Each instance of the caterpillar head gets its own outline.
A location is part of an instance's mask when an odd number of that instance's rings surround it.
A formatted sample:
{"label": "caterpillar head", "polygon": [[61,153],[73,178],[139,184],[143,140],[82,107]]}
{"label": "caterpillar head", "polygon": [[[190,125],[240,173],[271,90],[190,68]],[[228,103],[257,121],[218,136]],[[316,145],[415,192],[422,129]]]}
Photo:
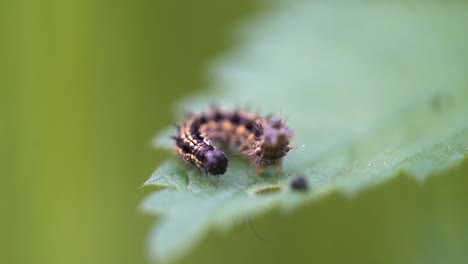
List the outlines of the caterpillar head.
{"label": "caterpillar head", "polygon": [[215,150],[207,151],[205,154],[205,160],[204,164],[205,172],[209,173],[212,175],[218,176],[223,174],[225,173],[228,166],[228,160],[225,154],[221,151],[217,149],[213,149]]}
{"label": "caterpillar head", "polygon": [[293,148],[289,146],[290,141],[292,140],[293,134],[292,130],[285,126],[284,121],[280,120],[274,120],[272,121],[268,120],[263,125],[263,133],[259,141],[257,141],[255,147],[249,155],[257,164],[266,165],[274,164],[287,154],[287,152]]}

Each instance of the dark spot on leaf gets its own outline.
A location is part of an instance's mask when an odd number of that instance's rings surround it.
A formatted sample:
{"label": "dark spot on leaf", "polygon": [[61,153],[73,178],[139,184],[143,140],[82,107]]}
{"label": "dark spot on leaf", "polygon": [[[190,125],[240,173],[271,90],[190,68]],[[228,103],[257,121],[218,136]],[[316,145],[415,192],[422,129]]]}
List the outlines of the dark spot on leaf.
{"label": "dark spot on leaf", "polygon": [[296,178],[291,182],[291,188],[295,190],[301,191],[305,191],[308,190],[308,183],[305,177],[304,176],[300,176]]}
{"label": "dark spot on leaf", "polygon": [[449,94],[441,92],[438,92],[434,94],[431,99],[430,102],[431,107],[434,112],[439,112],[444,110],[450,106],[452,102],[452,99]]}

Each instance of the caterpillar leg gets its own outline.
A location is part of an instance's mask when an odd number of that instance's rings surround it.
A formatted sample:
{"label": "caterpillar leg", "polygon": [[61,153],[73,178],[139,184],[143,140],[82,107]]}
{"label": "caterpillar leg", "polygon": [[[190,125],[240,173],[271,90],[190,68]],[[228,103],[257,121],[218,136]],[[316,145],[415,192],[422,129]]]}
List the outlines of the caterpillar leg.
{"label": "caterpillar leg", "polygon": [[[256,173],[257,175],[261,175],[264,174],[266,165],[260,164],[256,166]],[[276,174],[281,173],[282,169],[282,165],[281,161],[275,162],[277,163],[271,164],[274,166],[275,172]]]}
{"label": "caterpillar leg", "polygon": [[265,170],[265,166],[263,165],[257,165],[256,168],[256,172],[258,176],[259,174],[259,176],[263,174]]}
{"label": "caterpillar leg", "polygon": [[274,168],[275,168],[275,172],[278,174],[279,173],[281,173],[282,169],[282,164],[280,160],[279,162],[275,163]]}

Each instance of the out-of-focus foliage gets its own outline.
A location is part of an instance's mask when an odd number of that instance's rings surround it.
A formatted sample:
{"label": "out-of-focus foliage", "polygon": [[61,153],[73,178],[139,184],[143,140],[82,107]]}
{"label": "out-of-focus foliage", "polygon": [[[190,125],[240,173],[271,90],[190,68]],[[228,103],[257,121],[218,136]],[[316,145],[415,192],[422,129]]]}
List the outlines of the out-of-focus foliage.
{"label": "out-of-focus foliage", "polygon": [[[422,182],[428,176],[448,170],[460,164],[468,154],[468,81],[466,74],[468,67],[468,48],[467,10],[465,6],[440,4],[399,6],[395,4],[345,3],[293,1],[276,4],[269,12],[245,25],[239,33],[242,46],[218,61],[213,67],[213,90],[185,100],[181,105],[184,110],[204,110],[213,101],[224,107],[233,107],[246,104],[263,113],[275,113],[285,118],[297,136],[294,142],[299,149],[286,157],[283,174],[258,177],[249,165],[239,160],[234,160],[226,173],[219,178],[206,176],[176,160],[171,160],[162,165],[145,184],[171,187],[152,195],[143,203],[143,210],[162,216],[151,234],[150,250],[154,258],[161,260],[173,260],[185,254],[210,230],[227,230],[244,219],[266,213],[276,208],[289,211],[334,191],[352,194],[390,179],[402,172]],[[296,193],[289,188],[290,179],[304,174],[312,189],[306,193]],[[280,185],[278,192],[258,196],[259,189]],[[164,132],[155,143],[169,147],[168,133]]]}
{"label": "out-of-focus foliage", "polygon": [[0,5],[0,255],[0,263],[17,264],[106,264],[149,263],[145,250],[146,234],[153,219],[136,210],[141,201],[151,190],[139,188],[156,166],[171,154],[151,149],[149,141],[155,132],[173,121],[172,108],[178,97],[204,87],[203,72],[206,64],[212,56],[230,45],[227,31],[238,19],[251,13],[257,7],[248,0],[233,1],[201,0],[197,1],[127,0],[1,0]]}

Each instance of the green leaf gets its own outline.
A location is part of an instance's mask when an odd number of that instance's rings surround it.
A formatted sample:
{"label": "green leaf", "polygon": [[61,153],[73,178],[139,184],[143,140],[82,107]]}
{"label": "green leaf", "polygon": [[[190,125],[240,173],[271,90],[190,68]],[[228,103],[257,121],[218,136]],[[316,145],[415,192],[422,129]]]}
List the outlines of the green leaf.
{"label": "green leaf", "polygon": [[[163,164],[145,184],[169,187],[150,196],[142,205],[143,211],[161,216],[150,237],[150,252],[158,260],[171,261],[186,254],[209,230],[227,230],[247,217],[253,217],[274,209],[288,211],[337,191],[349,195],[389,180],[402,172],[422,181],[428,176],[457,166],[466,158],[468,150],[468,27],[467,7],[433,3],[425,5],[411,5],[356,3],[340,4],[329,2],[287,1],[278,3],[263,15],[246,24],[239,33],[240,43],[238,48],[217,61],[212,68],[213,89],[181,102],[181,111],[205,111],[212,101],[223,107],[247,106],[264,114],[273,113],[286,119],[289,127],[295,131],[296,137],[293,143],[298,149],[285,157],[283,173],[257,176],[249,163],[233,156],[227,173],[218,178],[209,176],[175,158]],[[311,189],[304,193],[291,190],[290,181],[298,176],[305,176]],[[157,145],[167,147],[171,146],[169,129],[155,139]]]}

